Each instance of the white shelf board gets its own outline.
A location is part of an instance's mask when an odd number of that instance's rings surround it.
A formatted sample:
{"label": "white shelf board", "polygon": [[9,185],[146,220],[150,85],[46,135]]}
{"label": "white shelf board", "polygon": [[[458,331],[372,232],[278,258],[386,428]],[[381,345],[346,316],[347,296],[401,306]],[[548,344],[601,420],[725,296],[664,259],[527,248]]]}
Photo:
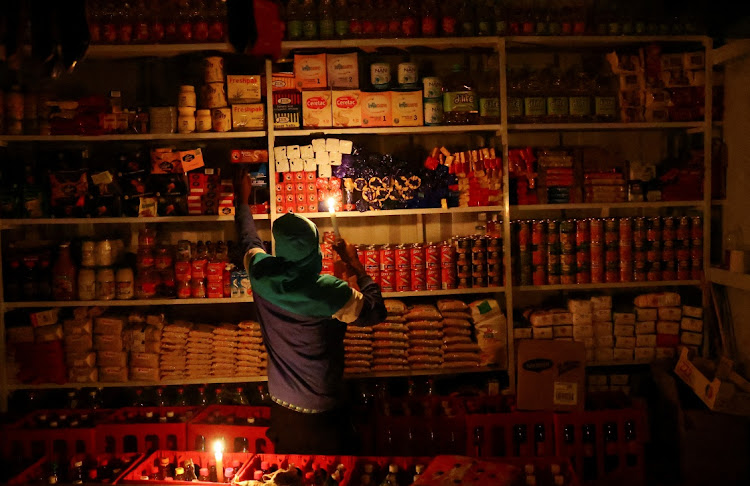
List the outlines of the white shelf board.
{"label": "white shelf board", "polygon": [[631,36],[595,36],[512,36],[506,37],[507,48],[510,49],[522,47],[529,47],[538,46],[564,48],[608,46],[615,46],[639,44],[662,43],[704,43],[709,37],[699,35],[691,36],[639,36],[635,35]]}
{"label": "white shelf board", "polygon": [[[9,384],[7,388],[11,391],[18,390],[34,390],[84,388],[148,387],[153,386],[186,385],[215,384],[256,382],[267,382],[267,376],[234,376],[230,377],[220,377],[188,378],[177,380],[109,382],[69,383],[60,384],[52,383],[30,384]],[[344,375],[344,379],[354,379],[400,377],[427,376],[450,375],[469,373],[506,372],[506,369],[475,366],[477,367],[427,369],[423,370],[408,370],[388,372],[378,372]]]}
{"label": "white shelf board", "polygon": [[[168,223],[200,223],[233,222],[235,219],[234,215],[225,216],[221,215],[211,216],[173,216],[151,217],[117,217],[95,218],[50,218],[28,219],[0,219],[0,228],[4,229],[22,226],[59,225],[109,224],[145,224]],[[254,214],[253,219],[257,221],[270,219],[268,214]]]}
{"label": "white shelf board", "polygon": [[636,209],[682,207],[702,207],[705,201],[656,201],[654,202],[634,202],[612,203],[583,203],[561,204],[549,204],[521,205],[511,206],[511,210],[524,211],[584,210],[619,209],[623,208],[632,209]]}
{"label": "white shelf board", "polygon": [[708,270],[708,279],[712,282],[724,286],[743,290],[750,291],[750,274],[745,274],[736,272],[732,272],[719,268],[713,267]]}
{"label": "white shelf board", "polygon": [[131,134],[80,135],[0,135],[0,142],[24,142],[28,143],[37,142],[96,142],[119,141],[131,141],[135,142],[146,141],[183,141],[206,140],[243,139],[259,138],[266,137],[267,131],[237,131],[235,132],[219,132],[189,133],[183,134],[177,133],[171,134],[167,133]]}
{"label": "white shelf board", "polygon": [[479,48],[497,48],[500,41],[499,37],[487,36],[489,37],[450,37],[416,38],[388,38],[366,39],[315,40],[309,41],[282,41],[282,51],[287,51],[295,49],[323,49],[356,48],[369,51],[384,47],[403,48],[425,47],[436,49],[443,49],[458,48],[462,49]]}
{"label": "white shelf board", "polygon": [[642,122],[624,123],[620,122],[604,123],[541,123],[537,124],[529,123],[523,123],[509,124],[507,129],[511,132],[544,131],[615,131],[638,130],[688,129],[703,130],[706,126],[703,121],[697,121],[695,122]]}
{"label": "white shelf board", "polygon": [[[482,206],[480,207],[460,207],[444,209],[440,208],[432,208],[410,209],[388,210],[368,211],[364,212],[354,211],[346,211],[336,212],[336,218],[363,218],[378,217],[401,216],[432,215],[473,213],[490,212],[502,212],[502,206]],[[316,213],[294,213],[309,219],[326,219],[330,218],[330,213],[326,212],[318,212]]]}
{"label": "white shelf board", "polygon": [[200,298],[178,299],[158,299],[136,300],[117,300],[69,301],[49,301],[27,302],[6,302],[3,304],[6,310],[22,308],[74,307],[101,306],[135,307],[140,306],[180,305],[232,304],[253,302],[253,298]]}
{"label": "white shelf board", "polygon": [[450,125],[407,127],[361,127],[339,128],[320,128],[293,130],[275,130],[275,138],[285,137],[302,136],[309,136],[318,134],[331,135],[352,135],[357,134],[390,135],[428,134],[451,133],[484,132],[498,132],[502,130],[502,125],[496,124],[488,124],[484,125]]}
{"label": "white shelf board", "polygon": [[584,284],[558,285],[544,285],[536,286],[532,285],[516,287],[519,291],[530,292],[566,290],[587,290],[610,289],[642,288],[681,286],[700,286],[702,281],[696,280],[683,280],[679,281],[657,281],[635,282],[602,283]]}
{"label": "white shelf board", "polygon": [[93,59],[116,59],[146,57],[169,57],[177,55],[184,54],[207,51],[232,52],[233,48],[227,43],[190,43],[186,44],[150,44],[112,45],[96,44],[89,47],[84,58]]}
{"label": "white shelf board", "polygon": [[382,295],[386,298],[421,297],[446,296],[456,295],[479,294],[499,293],[505,291],[505,287],[487,287],[483,288],[476,288],[456,289],[446,290],[424,291],[392,292],[383,292]]}

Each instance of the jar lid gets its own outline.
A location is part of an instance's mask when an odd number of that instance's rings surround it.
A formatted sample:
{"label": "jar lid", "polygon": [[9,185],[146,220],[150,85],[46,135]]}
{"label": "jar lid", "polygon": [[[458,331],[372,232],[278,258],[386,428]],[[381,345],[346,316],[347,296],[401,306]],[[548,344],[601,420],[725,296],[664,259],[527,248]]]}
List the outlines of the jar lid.
{"label": "jar lid", "polygon": [[194,116],[196,109],[193,107],[180,107],[178,110],[180,116]]}
{"label": "jar lid", "polygon": [[195,87],[191,85],[181,85],[180,87],[180,91],[194,92],[195,91]]}
{"label": "jar lid", "polygon": [[209,109],[198,109],[196,113],[198,117],[199,116],[210,116],[211,110]]}

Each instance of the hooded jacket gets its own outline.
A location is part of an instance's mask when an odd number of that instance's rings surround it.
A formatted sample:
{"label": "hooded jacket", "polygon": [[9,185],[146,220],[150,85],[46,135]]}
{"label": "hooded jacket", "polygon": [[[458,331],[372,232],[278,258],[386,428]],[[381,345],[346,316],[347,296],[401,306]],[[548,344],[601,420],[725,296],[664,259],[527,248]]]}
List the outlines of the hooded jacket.
{"label": "hooded jacket", "polygon": [[289,213],[275,221],[273,228],[276,250],[275,257],[267,254],[258,235],[248,205],[240,205],[236,216],[241,246],[244,251],[244,264],[249,275],[264,342],[268,352],[268,383],[270,396],[277,404],[304,413],[318,413],[335,409],[340,403],[344,365],[344,336],[347,326],[369,326],[385,320],[386,312],[379,286],[365,275],[358,278],[359,291],[350,287],[346,282],[329,275],[320,275],[322,260],[317,227],[309,219]]}

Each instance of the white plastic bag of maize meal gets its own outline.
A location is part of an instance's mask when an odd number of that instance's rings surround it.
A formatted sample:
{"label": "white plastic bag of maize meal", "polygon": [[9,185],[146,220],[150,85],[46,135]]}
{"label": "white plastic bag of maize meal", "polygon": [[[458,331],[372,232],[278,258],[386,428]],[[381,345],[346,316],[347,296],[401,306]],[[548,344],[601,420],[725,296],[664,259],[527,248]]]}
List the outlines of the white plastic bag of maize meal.
{"label": "white plastic bag of maize meal", "polygon": [[485,299],[470,303],[472,319],[474,323],[477,342],[480,348],[480,365],[484,366],[495,365],[499,365],[503,366],[507,365],[507,326],[506,319],[497,301],[493,299]]}

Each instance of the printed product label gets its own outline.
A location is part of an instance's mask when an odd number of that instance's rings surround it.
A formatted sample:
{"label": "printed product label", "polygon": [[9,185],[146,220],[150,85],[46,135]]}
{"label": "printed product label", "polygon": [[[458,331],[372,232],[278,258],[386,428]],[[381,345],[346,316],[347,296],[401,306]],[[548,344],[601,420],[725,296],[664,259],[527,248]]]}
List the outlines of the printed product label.
{"label": "printed product label", "polygon": [[471,112],[478,112],[478,101],[474,92],[470,91],[457,91],[455,92],[448,92],[443,95],[444,112],[460,112],[464,113]]}
{"label": "printed product label", "polygon": [[443,123],[444,117],[443,108],[443,104],[442,100],[439,99],[435,100],[424,100],[424,119],[425,125],[439,125]]}
{"label": "printed product label", "polygon": [[480,117],[500,117],[500,104],[499,99],[494,97],[488,98],[480,98],[479,105],[479,111]]}
{"label": "printed product label", "polygon": [[521,118],[523,115],[523,108],[524,104],[522,98],[512,97],[508,97],[508,118]]}
{"label": "printed product label", "polygon": [[553,402],[556,405],[566,405],[573,406],[577,405],[578,400],[577,383],[567,382],[555,382],[553,389],[554,389]]}
{"label": "printed product label", "polygon": [[547,97],[547,113],[550,115],[563,116],[569,114],[569,106],[567,97]]}
{"label": "printed product label", "polygon": [[601,97],[597,96],[595,99],[595,114],[600,116],[604,116],[615,117],[617,113],[616,106],[616,101],[614,97]]}
{"label": "printed product label", "polygon": [[542,116],[546,115],[546,99],[542,97],[525,97],[524,100],[524,112],[527,117],[532,116]]}
{"label": "printed product label", "polygon": [[591,114],[591,98],[587,96],[581,97],[570,97],[569,101],[570,105],[570,115],[577,116],[587,116]]}
{"label": "printed product label", "polygon": [[320,35],[322,39],[329,38],[333,38],[335,30],[335,25],[333,20],[326,19],[320,21]]}

